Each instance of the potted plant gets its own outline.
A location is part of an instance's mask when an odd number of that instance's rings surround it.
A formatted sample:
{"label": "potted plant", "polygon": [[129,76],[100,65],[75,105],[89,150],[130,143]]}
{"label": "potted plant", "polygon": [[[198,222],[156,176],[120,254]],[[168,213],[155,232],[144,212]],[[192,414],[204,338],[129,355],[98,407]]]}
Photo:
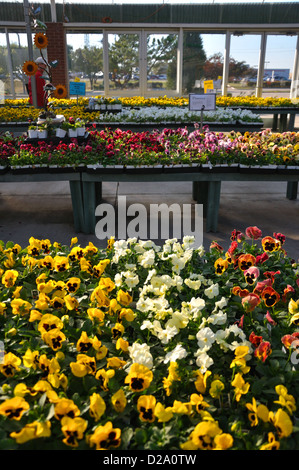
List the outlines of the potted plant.
{"label": "potted plant", "polygon": [[96,104],[95,107],[96,110],[106,111],[107,109],[107,99],[102,97],[98,99]]}
{"label": "potted plant", "polygon": [[72,117],[70,117],[68,121],[68,136],[72,138],[73,137],[77,137],[77,129],[75,119]]}
{"label": "potted plant", "polygon": [[85,126],[85,122],[79,118],[76,120],[75,127],[77,131],[77,135],[78,137],[81,136],[81,137],[84,136],[86,131]]}
{"label": "potted plant", "polygon": [[40,138],[47,138],[48,134],[48,129],[46,124],[41,124],[38,126],[37,133],[38,134],[37,137]]}
{"label": "potted plant", "polygon": [[60,126],[56,128],[56,137],[63,138],[64,138],[67,132],[67,129],[64,128],[65,122],[60,125]]}
{"label": "potted plant", "polygon": [[28,137],[31,138],[37,138],[38,136],[38,128],[36,124],[29,125],[28,130]]}
{"label": "potted plant", "polygon": [[116,111],[121,111],[122,109],[122,105],[121,101],[117,98],[115,99],[114,99],[111,105],[113,110]]}

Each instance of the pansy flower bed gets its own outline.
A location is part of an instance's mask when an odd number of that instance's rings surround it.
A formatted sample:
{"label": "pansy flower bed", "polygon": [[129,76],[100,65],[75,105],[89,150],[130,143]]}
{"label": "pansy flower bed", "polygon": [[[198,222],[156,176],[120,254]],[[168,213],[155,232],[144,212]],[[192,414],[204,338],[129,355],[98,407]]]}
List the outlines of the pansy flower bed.
{"label": "pansy flower bed", "polygon": [[112,129],[106,128],[101,130],[91,127],[87,139],[82,142],[75,138],[67,142],[62,141],[38,140],[34,143],[23,138],[15,139],[6,137],[0,140],[0,153],[4,162],[10,167],[29,165],[56,165],[61,166],[70,165],[74,167],[92,165],[101,165],[106,166],[121,165],[125,167],[129,165],[137,166],[161,165],[194,164],[198,166],[205,164],[215,165],[224,164],[241,164],[249,166],[264,165],[276,165],[291,166],[298,165],[299,132],[291,132],[277,133],[270,130],[242,134],[234,131],[227,133],[210,131],[207,126],[201,131],[198,127],[191,131],[186,128],[156,130],[152,131],[134,132],[130,130]]}
{"label": "pansy flower bed", "polygon": [[[216,104],[218,111],[217,120],[221,119],[221,108],[295,108],[299,105],[296,101],[289,98],[278,98],[274,97],[260,98],[249,96],[234,97],[222,96],[216,96]],[[173,113],[169,110],[176,107],[178,111],[178,118],[182,116],[179,110],[183,109],[188,110],[189,99],[186,97],[170,97],[164,96],[152,98],[147,98],[139,96],[133,97],[118,97],[117,101],[121,103],[124,109],[128,110],[136,108],[142,109],[153,108],[157,107],[164,110],[163,120],[168,116],[172,116],[170,120],[173,120]],[[64,115],[67,119],[72,116],[90,122],[95,122],[102,119],[102,113],[99,111],[87,112],[89,98],[80,97],[78,100],[72,99],[62,99],[52,98],[48,101],[57,115]],[[5,122],[9,123],[20,122],[36,121],[40,113],[40,110],[29,105],[29,99],[17,99],[15,100],[5,100],[5,105],[0,107],[0,122]],[[106,97],[105,101],[112,104],[117,100],[111,97]],[[207,117],[214,113],[205,113]],[[186,114],[185,118],[189,117]]]}
{"label": "pansy flower bed", "polygon": [[193,237],[167,240],[161,247],[150,241],[110,239],[106,249],[99,249],[91,243],[84,247],[74,238],[68,247],[49,240],[31,238],[25,248],[10,242],[1,245],[0,264],[1,270],[0,317],[3,348],[0,366],[1,387],[0,420],[0,449],[157,450],[290,450],[298,448],[298,362],[299,276],[298,264],[287,256],[287,241],[282,233],[262,234],[258,227],[247,227],[244,232],[233,230],[227,250],[214,241],[207,252],[203,247],[193,247]]}

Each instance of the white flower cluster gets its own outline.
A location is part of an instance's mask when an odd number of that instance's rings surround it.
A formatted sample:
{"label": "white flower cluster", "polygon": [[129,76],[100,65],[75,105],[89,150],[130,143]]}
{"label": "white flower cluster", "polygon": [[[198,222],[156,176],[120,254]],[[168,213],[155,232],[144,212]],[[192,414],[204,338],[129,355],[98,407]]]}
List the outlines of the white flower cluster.
{"label": "white flower cluster", "polygon": [[[161,248],[152,241],[139,241],[135,238],[115,242],[113,262],[124,267],[115,277],[116,284],[137,292],[136,304],[137,318],[142,318],[140,326],[141,331],[146,331],[160,342],[166,353],[161,360],[165,363],[176,361],[188,356],[190,360],[194,360],[200,371],[204,373],[214,363],[214,359],[208,355],[213,344],[217,343],[220,351],[234,351],[239,345],[247,345],[251,351],[251,345],[246,339],[242,329],[235,325],[228,326],[226,309],[229,300],[221,295],[218,283],[213,282],[200,273],[190,272],[188,276],[181,274],[195,253],[199,260],[203,256],[204,252],[203,248],[193,250],[194,237],[185,237],[181,244],[175,239],[167,240]],[[153,367],[153,359],[148,344],[135,343],[129,348],[130,360],[146,365],[149,369]],[[193,334],[186,333],[189,341],[184,341],[184,348],[179,334],[188,327]],[[142,282],[138,274],[141,268],[146,268],[146,278]],[[190,340],[192,347],[188,350],[186,346]],[[165,268],[158,272],[161,265]],[[190,350],[194,351],[191,358]]]}
{"label": "white flower cluster", "polygon": [[[137,109],[128,109],[124,108],[120,113],[116,114],[108,113],[100,114],[99,121],[106,122],[139,123],[169,123],[173,122],[182,123],[186,123],[201,122],[201,111],[192,111],[187,108],[181,107],[169,107],[163,108],[155,106]],[[256,122],[262,122],[261,118],[250,110],[242,109],[223,108],[219,107],[212,111],[203,111],[203,122],[230,123],[236,123],[237,121]]]}

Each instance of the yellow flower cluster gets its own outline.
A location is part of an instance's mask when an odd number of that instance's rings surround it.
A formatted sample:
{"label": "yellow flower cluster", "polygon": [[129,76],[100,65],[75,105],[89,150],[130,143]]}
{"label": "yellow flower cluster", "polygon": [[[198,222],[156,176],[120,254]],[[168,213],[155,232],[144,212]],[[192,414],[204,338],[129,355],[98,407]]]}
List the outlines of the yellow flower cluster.
{"label": "yellow flower cluster", "polygon": [[[298,106],[297,101],[286,98],[278,98],[272,97],[264,98],[260,98],[249,96],[239,97],[217,96],[216,105],[220,107],[288,107]],[[73,99],[63,99],[51,98],[48,103],[53,106],[56,114],[63,114],[67,119],[70,117],[79,118],[89,121],[96,121],[99,116],[99,111],[91,113],[86,111],[88,104],[89,98],[81,97],[77,100]],[[37,120],[40,110],[36,109],[29,105],[28,99],[17,99],[15,100],[5,100],[5,105],[0,110],[0,122],[25,122],[29,120]],[[166,96],[147,98],[139,96],[133,97],[121,97],[117,100],[124,106],[133,107],[149,107],[153,106],[182,107],[188,106],[189,99],[185,97],[168,97]],[[114,98],[105,98],[108,103],[116,102]]]}
{"label": "yellow flower cluster", "polygon": [[230,107],[234,106],[241,107],[283,107],[298,106],[298,101],[287,98],[266,97],[266,98],[250,96],[238,96],[234,97],[226,96],[217,96],[216,104],[219,106]]}

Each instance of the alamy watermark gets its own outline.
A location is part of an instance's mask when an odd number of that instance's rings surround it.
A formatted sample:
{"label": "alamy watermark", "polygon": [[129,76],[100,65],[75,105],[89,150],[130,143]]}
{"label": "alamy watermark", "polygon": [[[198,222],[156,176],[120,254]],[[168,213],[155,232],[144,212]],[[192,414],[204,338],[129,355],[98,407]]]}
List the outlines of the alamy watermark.
{"label": "alamy watermark", "polygon": [[116,208],[111,204],[107,203],[100,203],[96,208],[95,214],[99,219],[96,224],[95,229],[95,234],[97,238],[101,240],[108,239],[113,236],[117,239],[124,239],[136,237],[142,240],[165,240],[173,238],[181,239],[185,236],[194,236],[194,245],[197,247],[203,245],[203,205],[199,204],[182,204],[174,203],[169,205],[165,203],[155,204],[149,204],[148,208],[144,204],[138,203],[134,203],[127,206],[126,196],[118,196]]}

